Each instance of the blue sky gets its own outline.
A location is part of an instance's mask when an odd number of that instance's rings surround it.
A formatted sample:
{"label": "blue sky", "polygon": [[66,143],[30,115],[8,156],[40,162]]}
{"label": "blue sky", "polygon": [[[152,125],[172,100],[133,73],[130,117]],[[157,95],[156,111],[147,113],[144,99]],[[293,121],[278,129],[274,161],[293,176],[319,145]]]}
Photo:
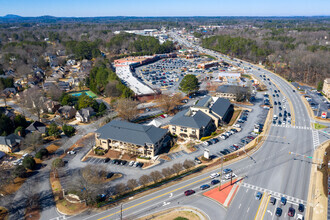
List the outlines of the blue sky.
{"label": "blue sky", "polygon": [[0,0],[0,17],[9,14],[15,14],[23,16],[38,16],[45,15],[69,17],[71,16],[76,17],[113,16],[301,16],[324,15],[330,15],[330,0],[234,0],[236,1],[228,0]]}

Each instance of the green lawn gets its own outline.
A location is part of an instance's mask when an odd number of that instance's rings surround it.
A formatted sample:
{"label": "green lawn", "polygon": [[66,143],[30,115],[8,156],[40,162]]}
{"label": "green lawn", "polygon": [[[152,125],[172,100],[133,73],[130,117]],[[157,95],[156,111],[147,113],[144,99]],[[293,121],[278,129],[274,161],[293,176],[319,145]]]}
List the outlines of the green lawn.
{"label": "green lawn", "polygon": [[316,129],[322,129],[327,128],[327,126],[317,123],[314,123],[315,130]]}

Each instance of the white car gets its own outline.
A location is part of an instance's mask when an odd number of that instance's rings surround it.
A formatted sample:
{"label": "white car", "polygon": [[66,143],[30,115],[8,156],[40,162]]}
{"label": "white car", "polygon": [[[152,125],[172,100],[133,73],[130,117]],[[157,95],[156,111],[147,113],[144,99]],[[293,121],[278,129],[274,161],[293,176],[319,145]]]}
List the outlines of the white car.
{"label": "white car", "polygon": [[297,220],[304,220],[304,216],[301,214],[297,214]]}
{"label": "white car", "polygon": [[239,128],[242,126],[239,124],[235,124],[234,127]]}
{"label": "white car", "polygon": [[68,151],[67,154],[76,154],[76,152],[72,150],[70,151]]}
{"label": "white car", "polygon": [[233,173],[225,175],[225,179],[229,180],[229,178],[230,180],[232,175],[232,179],[233,178],[237,177],[237,175]]}
{"label": "white car", "polygon": [[209,146],[209,143],[206,141],[202,143],[204,146]]}
{"label": "white car", "polygon": [[220,176],[220,174],[218,173],[212,173],[210,176],[210,178],[214,179],[215,178]]}
{"label": "white car", "polygon": [[135,162],[134,161],[130,161],[129,164],[129,166],[133,166]]}
{"label": "white car", "polygon": [[221,135],[220,138],[224,140],[227,138],[225,135]]}

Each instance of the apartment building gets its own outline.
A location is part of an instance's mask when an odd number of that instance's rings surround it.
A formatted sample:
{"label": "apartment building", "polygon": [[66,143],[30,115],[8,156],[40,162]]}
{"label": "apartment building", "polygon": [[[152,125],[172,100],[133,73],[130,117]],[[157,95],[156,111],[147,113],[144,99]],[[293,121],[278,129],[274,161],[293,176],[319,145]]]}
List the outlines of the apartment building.
{"label": "apartment building", "polygon": [[163,147],[167,146],[170,139],[167,129],[157,128],[156,126],[136,124],[124,121],[117,120],[113,120],[96,131],[95,140],[95,147],[101,148],[105,150],[113,150],[128,153],[139,156],[154,157],[159,151]]}

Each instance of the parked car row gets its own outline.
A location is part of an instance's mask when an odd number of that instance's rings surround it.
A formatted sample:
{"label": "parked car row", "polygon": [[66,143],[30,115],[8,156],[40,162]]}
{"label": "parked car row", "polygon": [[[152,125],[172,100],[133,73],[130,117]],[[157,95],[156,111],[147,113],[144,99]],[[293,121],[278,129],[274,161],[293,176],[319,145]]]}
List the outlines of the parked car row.
{"label": "parked car row", "polygon": [[132,167],[143,167],[144,163],[135,161],[131,161],[129,162],[125,160],[115,159],[111,160],[110,158],[105,158],[104,161],[104,163],[110,163],[112,164],[124,166],[125,165]]}

